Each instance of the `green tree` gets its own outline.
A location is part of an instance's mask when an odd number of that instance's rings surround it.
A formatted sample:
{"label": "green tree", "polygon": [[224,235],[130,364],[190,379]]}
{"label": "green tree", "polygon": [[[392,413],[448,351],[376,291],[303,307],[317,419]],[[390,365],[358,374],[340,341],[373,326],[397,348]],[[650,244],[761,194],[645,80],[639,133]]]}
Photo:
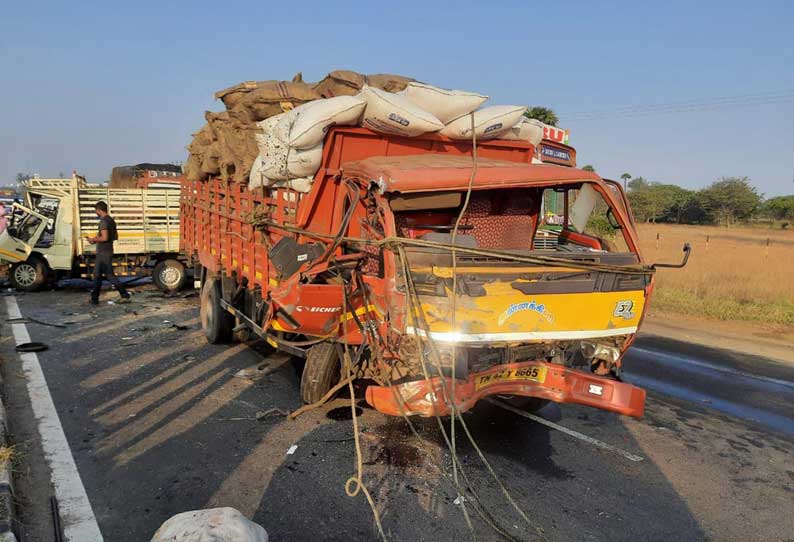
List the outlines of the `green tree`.
{"label": "green tree", "polygon": [[588,164],[588,165],[583,166],[582,169],[584,171],[595,172],[595,169],[593,165]]}
{"label": "green tree", "polygon": [[646,187],[650,184],[646,179],[640,176],[632,179],[627,183],[629,191],[633,191],[640,190]]}
{"label": "green tree", "polygon": [[677,185],[649,182],[639,176],[628,183],[629,188],[628,195],[635,217],[639,220],[649,222],[672,222],[681,223],[688,205],[692,202],[694,193]]}
{"label": "green tree", "polygon": [[713,183],[708,187],[700,192],[704,207],[711,217],[713,221],[722,225],[729,226],[740,220],[750,218],[758,209],[762,201],[762,197],[751,184],[748,177],[724,177],[719,181]]}
{"label": "green tree", "polygon": [[557,126],[559,119],[552,109],[539,106],[534,106],[532,107],[528,107],[526,112],[523,114],[528,118],[535,119],[552,126]]}
{"label": "green tree", "polygon": [[777,220],[794,220],[794,195],[790,195],[788,196],[778,196],[765,201],[761,207],[761,211],[764,215]]}

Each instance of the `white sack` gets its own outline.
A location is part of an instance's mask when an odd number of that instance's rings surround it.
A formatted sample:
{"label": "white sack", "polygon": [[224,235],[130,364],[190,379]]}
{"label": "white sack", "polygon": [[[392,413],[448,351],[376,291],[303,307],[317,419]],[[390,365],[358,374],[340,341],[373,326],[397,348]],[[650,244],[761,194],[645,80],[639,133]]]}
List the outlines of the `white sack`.
{"label": "white sack", "polygon": [[249,181],[248,186],[250,191],[263,186],[268,186],[273,182],[264,175],[264,164],[267,157],[261,154],[254,160],[249,176]]}
{"label": "white sack", "polygon": [[326,133],[333,125],[357,125],[367,103],[363,99],[356,96],[339,96],[331,98],[312,101],[295,108],[285,114],[278,124],[276,131],[278,137],[292,148],[307,149],[322,143]]}
{"label": "white sack", "polygon": [[246,518],[237,509],[225,507],[205,510],[200,510],[181,513],[170,518],[159,528],[150,542],[268,542],[268,535],[264,528]]}
{"label": "white sack", "polygon": [[[289,148],[276,134],[277,127],[287,113],[283,113],[261,121],[256,125],[263,130],[261,134],[256,134],[255,138],[260,154],[255,161],[249,177],[249,187],[255,188],[262,177],[270,181],[283,180],[289,177],[287,162]],[[269,186],[268,181],[262,181],[262,186]]]}
{"label": "white sack", "polygon": [[544,124],[536,119],[529,119],[524,116],[521,120],[506,132],[500,136],[500,139],[510,140],[527,141],[536,146],[540,143],[543,138],[544,130]]}
{"label": "white sack", "polygon": [[[477,139],[491,139],[499,137],[511,129],[519,121],[526,110],[526,106],[511,106],[492,106],[481,109],[474,112],[474,126]],[[471,139],[471,115],[465,115],[447,124],[440,133],[453,139]]]}
{"label": "white sack", "polygon": [[362,126],[383,133],[411,137],[420,135],[424,133],[437,131],[443,128],[443,124],[435,117],[415,104],[405,96],[387,92],[373,87],[365,86],[358,96],[367,102],[363,117]]}
{"label": "white sack", "polygon": [[287,180],[290,176],[288,169],[288,161],[289,149],[285,146],[283,147],[273,147],[269,148],[264,158],[262,166],[262,172],[269,180],[274,181]]}
{"label": "white sack", "polygon": [[287,155],[287,162],[286,167],[289,178],[312,177],[315,175],[321,164],[323,151],[323,144],[321,140],[319,144],[312,148],[303,150],[294,148],[290,149]]}
{"label": "white sack", "polygon": [[314,177],[305,177],[301,178],[297,178],[284,181],[278,181],[271,186],[274,188],[288,188],[297,192],[304,193],[308,193],[313,185]]}
{"label": "white sack", "polygon": [[267,154],[268,149],[272,147],[284,147],[285,145],[281,140],[276,137],[275,129],[281,120],[285,117],[286,113],[281,113],[257,123],[257,125],[263,132],[255,135],[255,139],[259,148],[260,153]]}
{"label": "white sack", "polygon": [[488,100],[488,96],[470,92],[444,89],[418,82],[410,82],[403,91],[399,93],[423,109],[434,115],[438,120],[445,124],[464,115],[468,114],[480,107]]}

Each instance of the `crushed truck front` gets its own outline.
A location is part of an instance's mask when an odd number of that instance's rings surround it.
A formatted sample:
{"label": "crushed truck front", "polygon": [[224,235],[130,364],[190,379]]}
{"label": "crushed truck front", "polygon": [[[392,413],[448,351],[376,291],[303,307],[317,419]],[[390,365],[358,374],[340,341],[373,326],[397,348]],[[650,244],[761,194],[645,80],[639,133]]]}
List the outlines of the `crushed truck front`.
{"label": "crushed truck front", "polygon": [[[593,173],[559,166],[517,164],[497,160],[479,159],[473,182],[470,157],[424,156],[374,158],[347,165],[345,174],[378,186],[385,238],[406,239],[398,250],[384,253],[384,269],[393,268],[398,308],[390,314],[396,355],[388,362],[400,366],[398,381],[386,386],[369,386],[367,397],[372,405],[383,412],[425,415],[450,414],[454,378],[454,403],[463,412],[487,395],[495,395],[580,403],[633,416],[643,415],[645,391],[620,381],[622,357],[639,326],[652,282],[652,271],[643,268],[631,219],[619,192]],[[560,225],[555,246],[539,249],[535,247],[536,232],[555,215]],[[452,235],[458,216],[462,215],[453,246]],[[549,210],[550,200],[558,201],[555,209]],[[449,246],[458,247],[454,259]]]}

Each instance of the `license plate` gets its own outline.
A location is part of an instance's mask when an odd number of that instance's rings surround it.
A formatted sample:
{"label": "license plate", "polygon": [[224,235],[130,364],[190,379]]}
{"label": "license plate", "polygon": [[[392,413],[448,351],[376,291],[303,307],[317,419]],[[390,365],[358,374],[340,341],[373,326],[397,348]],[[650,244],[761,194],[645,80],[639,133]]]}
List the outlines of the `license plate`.
{"label": "license plate", "polygon": [[526,366],[515,369],[506,369],[492,374],[477,376],[475,382],[475,389],[477,390],[500,382],[513,381],[528,381],[540,383],[544,383],[547,372],[547,368],[543,366]]}

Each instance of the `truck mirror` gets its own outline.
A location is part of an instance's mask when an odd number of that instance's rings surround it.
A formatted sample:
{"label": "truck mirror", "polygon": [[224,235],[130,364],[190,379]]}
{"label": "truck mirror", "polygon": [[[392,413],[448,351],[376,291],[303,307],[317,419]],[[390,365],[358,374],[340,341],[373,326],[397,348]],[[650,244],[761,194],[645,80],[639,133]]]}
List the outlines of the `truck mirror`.
{"label": "truck mirror", "polygon": [[684,255],[681,264],[663,263],[655,263],[650,266],[654,269],[659,268],[683,268],[687,264],[691,251],[691,247],[690,243],[685,243],[683,248]]}
{"label": "truck mirror", "polygon": [[606,214],[608,220],[613,229],[622,229],[622,225],[618,222],[611,208],[607,209]]}

